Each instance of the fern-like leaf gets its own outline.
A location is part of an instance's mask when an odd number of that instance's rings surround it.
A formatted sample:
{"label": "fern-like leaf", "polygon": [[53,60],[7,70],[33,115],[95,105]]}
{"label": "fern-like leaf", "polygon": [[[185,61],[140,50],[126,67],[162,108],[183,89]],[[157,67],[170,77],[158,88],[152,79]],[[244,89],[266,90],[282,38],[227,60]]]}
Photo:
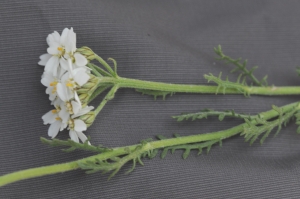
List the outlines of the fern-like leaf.
{"label": "fern-like leaf", "polygon": [[233,73],[239,71],[241,72],[241,77],[249,77],[253,82],[254,83],[259,86],[266,86],[268,85],[267,80],[267,75],[265,76],[260,80],[259,80],[255,77],[253,73],[258,67],[259,66],[255,66],[249,70],[246,67],[247,63],[247,59],[242,62],[240,61],[243,59],[239,58],[237,59],[233,59],[230,57],[225,55],[222,50],[221,46],[219,45],[218,47],[214,48],[215,53],[219,56],[218,60],[222,60],[225,61],[226,65],[230,63],[235,65],[237,67],[230,71]]}
{"label": "fern-like leaf", "polygon": [[172,154],[176,151],[174,150],[184,150],[183,156],[182,154],[183,159],[185,159],[189,156],[190,152],[190,151],[195,149],[198,150],[198,155],[200,155],[205,147],[207,150],[207,152],[208,154],[213,144],[220,143],[220,146],[222,146],[222,140],[218,139],[216,140],[212,140],[199,143],[191,144],[178,145],[164,148],[161,154],[161,158],[165,158],[169,150]]}
{"label": "fern-like leaf", "polygon": [[279,113],[278,119],[276,119],[272,121],[267,121],[262,118],[256,118],[256,124],[255,124],[247,119],[245,119],[246,125],[245,123],[243,131],[240,135],[244,136],[246,142],[250,141],[250,145],[252,145],[258,138],[258,137],[262,135],[262,137],[260,140],[260,144],[262,144],[272,131],[274,129],[277,127],[277,132],[276,130],[275,136],[279,133],[282,127],[282,125],[286,126],[286,125],[295,114],[295,109],[292,110],[286,113],[283,113],[283,111],[280,107],[272,106],[273,110],[274,110]]}
{"label": "fern-like leaf", "polygon": [[76,149],[88,151],[99,153],[108,152],[106,151],[111,151],[112,149],[104,147],[100,145],[98,146],[94,146],[89,144],[90,138],[84,143],[78,143],[71,140],[72,139],[64,140],[54,139],[50,140],[43,137],[40,138],[40,139],[42,143],[52,146],[56,147],[59,146],[66,146],[70,148],[66,149],[61,149],[65,152],[70,152],[76,150]]}
{"label": "fern-like leaf", "polygon": [[[145,146],[148,142],[147,140],[143,140],[140,144],[136,146],[134,150],[130,150],[129,148],[125,148],[124,151],[128,154],[121,158],[119,157],[112,157],[108,160],[102,160],[96,159],[93,161],[88,161],[84,162],[78,161],[78,165],[81,169],[86,170],[86,173],[89,174],[101,171],[103,174],[111,172],[111,173],[108,179],[112,178],[125,164],[131,161],[133,162],[132,168],[128,170],[125,174],[127,174],[131,172],[135,169],[137,161],[140,165],[144,165],[144,164],[141,159],[145,153]],[[151,152],[148,152],[150,158],[151,156],[152,158]],[[152,153],[158,153],[154,149]]]}
{"label": "fern-like leaf", "polygon": [[243,96],[249,96],[250,94],[248,89],[247,89],[245,81],[240,82],[240,77],[236,82],[232,82],[228,80],[228,76],[225,81],[221,79],[222,73],[220,73],[218,77],[210,73],[209,75],[204,75],[204,78],[208,80],[208,82],[212,81],[216,83],[218,86],[216,92],[217,95],[219,91],[221,88],[224,95],[226,93],[226,89],[233,89],[238,91],[243,94],[245,95]]}
{"label": "fern-like leaf", "polygon": [[258,116],[252,116],[244,114],[239,114],[234,112],[234,110],[219,111],[215,111],[210,109],[206,109],[199,112],[195,113],[182,114],[178,116],[173,116],[172,118],[176,119],[177,121],[181,121],[190,119],[193,121],[197,119],[201,119],[205,118],[206,119],[210,116],[217,116],[220,121],[221,121],[226,117],[231,117],[243,119],[248,118],[246,119],[253,120],[253,119]]}

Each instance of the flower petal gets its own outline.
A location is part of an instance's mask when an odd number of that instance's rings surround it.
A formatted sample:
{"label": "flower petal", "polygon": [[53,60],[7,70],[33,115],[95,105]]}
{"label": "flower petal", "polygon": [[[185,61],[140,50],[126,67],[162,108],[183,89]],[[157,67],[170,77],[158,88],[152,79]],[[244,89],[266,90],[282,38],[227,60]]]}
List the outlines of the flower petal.
{"label": "flower petal", "polygon": [[46,40],[49,46],[54,42],[59,43],[60,41],[60,36],[58,32],[56,31],[52,32],[54,33],[49,34]]}
{"label": "flower petal", "polygon": [[[86,135],[81,132],[77,131],[77,133],[76,131],[77,135],[79,138],[83,143],[86,142],[87,139]],[[91,145],[89,141],[88,143],[90,145]]]}
{"label": "flower petal", "polygon": [[75,64],[80,67],[83,66],[85,66],[88,62],[86,58],[82,55],[79,53],[75,53],[74,56],[75,60]]}
{"label": "flower petal", "polygon": [[[56,93],[51,93],[53,92],[49,93],[49,100],[51,101],[55,100],[55,99],[57,95]],[[52,90],[53,90],[53,89],[52,88]]]}
{"label": "flower petal", "polygon": [[59,50],[58,51],[59,47],[61,47],[59,43],[54,42],[50,42],[52,43],[49,43],[49,47],[47,48],[47,52],[52,55],[56,55],[61,53]]}
{"label": "flower petal", "polygon": [[47,87],[46,92],[46,94],[48,94],[52,93],[53,88],[51,87]]}
{"label": "flower petal", "polygon": [[77,103],[79,102],[72,101],[71,103],[72,105],[73,113],[76,114],[78,113],[81,108],[81,104]]}
{"label": "flower petal", "polygon": [[46,72],[44,72],[42,77],[41,82],[44,86],[49,87],[51,83],[52,81],[53,83],[54,79],[52,73]]}
{"label": "flower petal", "polygon": [[39,57],[40,59],[41,60],[37,63],[40,65],[45,66],[48,61],[48,60],[53,56],[47,53],[45,54],[44,54]]}
{"label": "flower petal", "polygon": [[58,67],[57,72],[58,79],[59,77],[60,79],[63,75],[64,73],[65,75],[66,70],[64,68],[60,67]]}
{"label": "flower petal", "polygon": [[60,97],[62,101],[67,102],[65,101],[69,101],[69,99],[68,95],[66,91],[66,88],[62,85],[64,84],[58,83],[57,86],[57,93],[59,97]]}
{"label": "flower petal", "polygon": [[52,34],[54,38],[54,42],[55,40],[58,44],[60,41],[60,34],[56,31],[55,30],[53,34],[52,32]]}
{"label": "flower petal", "polygon": [[59,63],[59,58],[56,56],[52,56],[48,61],[46,65],[45,66],[45,71],[47,72],[51,72],[53,75],[54,76],[58,75],[57,74],[57,70]]}
{"label": "flower petal", "polygon": [[51,102],[53,103],[50,103],[56,107],[60,107],[63,102],[62,101],[59,97],[57,97]]}
{"label": "flower petal", "polygon": [[67,60],[66,60],[63,58],[61,58],[60,61],[60,65],[64,70],[68,70],[69,68],[68,69],[68,64]]}
{"label": "flower petal", "polygon": [[76,51],[76,33],[74,33],[72,26],[71,29],[69,32],[70,41],[72,44],[72,50],[71,48],[72,52],[74,52]]}
{"label": "flower petal", "polygon": [[77,93],[78,92],[74,92],[74,97],[76,102],[77,101],[80,105],[80,107],[81,105],[82,107],[81,102]]}
{"label": "flower petal", "polygon": [[63,45],[67,44],[66,43],[67,38],[69,30],[68,28],[65,28],[62,33],[60,39],[60,43]]}
{"label": "flower petal", "polygon": [[76,114],[72,115],[72,117],[73,119],[80,116],[84,115],[91,111],[91,110],[95,108],[92,106],[88,106],[84,108],[83,108]]}
{"label": "flower petal", "polygon": [[60,129],[60,131],[64,130],[68,125],[69,124],[65,123],[62,122]]}
{"label": "flower petal", "polygon": [[73,53],[76,49],[76,35],[73,31],[73,28],[71,28],[68,32],[68,33],[65,43],[65,49],[67,53]]}
{"label": "flower petal", "polygon": [[75,142],[79,143],[78,137],[76,132],[74,130],[70,130],[69,133],[69,135],[72,141],[73,140]]}
{"label": "flower petal", "polygon": [[90,76],[86,73],[84,68],[77,68],[79,69],[75,69],[74,71],[76,70],[76,72],[73,78],[74,78],[75,82],[80,86],[84,85],[90,78]]}
{"label": "flower petal", "polygon": [[56,120],[55,122],[51,124],[48,130],[48,137],[49,135],[52,139],[56,137],[59,131],[61,125],[61,121],[60,120]]}
{"label": "flower petal", "polygon": [[70,114],[67,110],[64,104],[62,107],[61,105],[61,110],[58,115],[59,115],[59,116],[62,120],[63,123],[67,123],[70,117]]}
{"label": "flower petal", "polygon": [[86,124],[81,120],[79,119],[75,119],[74,122],[74,130],[78,132],[79,130],[81,132],[86,130],[87,128]]}
{"label": "flower petal", "polygon": [[57,120],[55,119],[57,115],[52,112],[52,110],[48,112],[42,116],[43,122],[46,126],[46,124],[51,124],[55,122]]}

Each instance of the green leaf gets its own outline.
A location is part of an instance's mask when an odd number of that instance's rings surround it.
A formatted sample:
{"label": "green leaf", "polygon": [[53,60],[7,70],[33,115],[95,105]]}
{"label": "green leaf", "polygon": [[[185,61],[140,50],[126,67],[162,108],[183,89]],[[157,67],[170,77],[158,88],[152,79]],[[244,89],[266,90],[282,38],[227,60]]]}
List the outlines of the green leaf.
{"label": "green leaf", "polygon": [[[242,58],[234,59],[230,57],[225,55],[222,50],[221,46],[219,45],[218,47],[214,48],[215,53],[219,56],[218,60],[222,60],[227,64],[231,64],[235,65],[235,68],[231,70],[231,74],[232,73],[239,71],[241,72],[240,75],[244,77],[248,77],[253,83],[259,86],[266,86],[268,85],[267,80],[267,75],[263,77],[263,79],[262,80],[258,80],[254,75],[253,72],[259,67],[257,66],[252,67],[249,71],[246,67],[247,63],[247,59],[243,62],[241,63]],[[244,82],[246,82],[246,79],[244,79]]]}
{"label": "green leaf", "polygon": [[160,140],[168,139],[164,136],[162,135],[161,135],[157,135],[156,137]]}
{"label": "green leaf", "polygon": [[63,149],[64,152],[70,152],[76,150],[76,149],[88,151],[99,153],[105,152],[112,151],[112,149],[100,146],[96,146],[90,145],[89,146],[88,141],[90,141],[90,137],[85,143],[79,143],[75,142],[70,139],[66,140],[52,139],[52,140],[41,137],[40,139],[42,143],[52,146],[56,147],[59,146],[66,146],[70,148],[66,149]]}
{"label": "green leaf", "polygon": [[190,149],[188,147],[183,154],[183,159],[185,159],[189,156],[190,152]]}
{"label": "green leaf", "polygon": [[209,75],[204,74],[204,78],[208,80],[208,82],[212,82],[211,81],[217,84],[218,86],[216,92],[217,95],[219,91],[221,88],[224,95],[226,93],[226,89],[233,89],[243,94],[247,97],[248,96],[250,96],[250,93],[247,86],[246,85],[239,82],[239,78],[238,81],[234,82],[229,81],[227,76],[226,80],[222,80],[221,75],[222,77],[222,73],[220,73],[218,77],[217,77],[210,73]]}
{"label": "green leaf", "polygon": [[163,149],[163,150],[161,154],[161,158],[164,159],[166,156],[168,152],[168,149],[167,148]]}
{"label": "green leaf", "polygon": [[225,119],[225,114],[220,114],[218,118],[220,120],[218,121],[223,121],[224,117]]}
{"label": "green leaf", "polygon": [[200,119],[207,118],[210,116],[218,116],[218,118],[221,122],[226,117],[231,117],[243,119],[247,119],[251,121],[255,119],[259,119],[258,116],[252,116],[244,114],[240,114],[236,113],[232,110],[220,111],[215,111],[211,109],[205,109],[199,112],[195,113],[182,114],[178,116],[173,116],[172,118],[176,119],[177,121],[181,121],[191,119],[192,119],[193,122],[196,119]]}

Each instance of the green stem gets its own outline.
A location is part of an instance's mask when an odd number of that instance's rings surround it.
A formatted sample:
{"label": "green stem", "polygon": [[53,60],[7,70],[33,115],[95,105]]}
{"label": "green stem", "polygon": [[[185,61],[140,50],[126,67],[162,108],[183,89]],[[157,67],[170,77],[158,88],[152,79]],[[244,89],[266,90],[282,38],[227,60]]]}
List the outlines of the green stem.
{"label": "green stem", "polygon": [[[78,163],[84,163],[88,161],[94,161],[96,158],[100,160],[105,160],[110,158],[119,156],[127,154],[128,150],[133,150],[139,145],[132,145],[130,146],[115,148],[111,151],[106,152],[79,160],[66,163],[29,169],[24,170],[4,175],[0,177],[0,187],[17,181],[42,176],[74,170],[79,169]],[[242,124],[235,127],[229,129],[216,132],[212,133],[201,134],[182,137],[160,140],[147,143],[144,151],[179,145],[191,143],[197,143],[205,141],[225,139],[238,134],[242,132],[245,124]],[[278,116],[278,112],[272,109],[268,111],[260,113],[260,116],[267,120]],[[299,102],[289,104],[282,107],[281,106],[283,113],[289,112],[296,107],[297,111],[300,109]],[[251,121],[255,124],[257,121]]]}
{"label": "green stem", "polygon": [[96,89],[90,97],[89,96],[88,103],[89,103],[95,99],[95,98],[103,92],[110,87],[112,86],[110,85],[106,85],[108,86],[101,86]]}
{"label": "green stem", "polygon": [[95,110],[95,112],[94,110],[96,117],[98,114],[106,104],[109,100],[113,99],[114,95],[118,89],[120,87],[117,84],[116,85],[112,87],[112,88],[107,94],[100,104],[99,105]]}
{"label": "green stem", "polygon": [[90,70],[91,69],[95,76],[100,77],[102,77],[102,75],[97,71],[93,65],[89,63],[89,64],[86,65],[89,66]]}
{"label": "green stem", "polygon": [[95,58],[96,60],[104,66],[109,73],[115,77],[117,77],[116,72],[115,74],[115,70],[114,72],[113,70],[108,64],[108,63],[103,60],[100,56],[96,55]]}
{"label": "green stem", "polygon": [[[142,89],[149,90],[166,91],[171,92],[192,93],[215,94],[218,89],[218,86],[199,85],[177,84],[171,84],[167,83],[155,82],[141,80],[118,77],[117,78],[109,77],[103,77],[99,79],[101,82],[106,83],[118,84],[120,88],[127,88]],[[257,87],[253,86],[253,87],[244,86],[243,89],[249,92],[249,94],[258,95],[300,95],[300,86],[281,87],[277,87],[273,86],[269,87]],[[227,88],[226,90],[226,94],[242,94],[239,90]]]}

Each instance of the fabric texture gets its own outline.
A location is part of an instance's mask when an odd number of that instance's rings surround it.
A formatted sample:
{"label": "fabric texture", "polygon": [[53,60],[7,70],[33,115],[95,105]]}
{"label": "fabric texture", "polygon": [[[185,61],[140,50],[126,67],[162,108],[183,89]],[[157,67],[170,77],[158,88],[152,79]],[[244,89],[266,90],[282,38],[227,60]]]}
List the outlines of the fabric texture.
{"label": "fabric texture", "polygon": [[[53,1],[0,1],[0,135],[0,175],[23,169],[66,162],[85,157],[90,153],[77,151],[69,153],[42,144],[38,138],[47,136],[48,127],[42,124],[41,116],[52,108],[40,80],[44,68],[37,65],[40,55],[46,52],[46,36],[55,30],[60,32],[66,27],[73,27],[77,35],[77,47],[88,46],[105,59],[112,57],[118,61],[118,74],[123,77],[170,83],[206,84],[203,74],[212,73],[216,75],[221,71],[233,81],[238,75],[229,73],[232,67],[215,60],[213,48],[221,44],[225,53],[235,58],[241,57],[249,59],[248,66],[260,66],[255,73],[260,79],[267,74],[269,83],[279,86],[297,86],[300,81],[295,70],[300,61],[300,22],[299,1],[246,1],[242,0],[218,1],[214,0],[206,1],[155,1],[151,0],[143,1],[133,0],[121,1],[102,0],[86,1],[75,0]],[[129,176],[123,173],[132,166],[127,164],[115,177],[108,181],[107,176],[99,173],[88,175],[79,170],[22,181],[0,188],[0,198],[156,198],[300,198],[300,156],[300,137],[296,133],[296,125],[290,123],[277,137],[270,136],[262,146],[258,143],[249,146],[241,137],[237,136],[224,141],[222,147],[214,146],[209,154],[197,155],[197,151],[193,151],[187,159],[183,161],[181,150],[164,158],[144,159],[145,166],[138,165]],[[298,101],[298,96],[269,97],[265,96],[253,96],[249,98],[239,95],[216,95],[176,94],[164,100],[142,95],[131,89],[120,89],[114,99],[106,105],[86,134],[92,137],[92,144],[102,144],[109,147],[125,146],[138,143],[142,140],[159,134],[170,138],[175,133],[182,135],[190,135],[221,130],[239,124],[240,120],[230,119],[220,122],[215,118],[199,121],[176,122],[171,116],[186,112],[194,112],[207,108],[218,110],[233,109],[237,112],[253,114],[270,109],[272,104],[279,106]],[[67,131],[59,134],[58,138],[67,139],[68,135]],[[102,95],[93,102],[94,106],[102,100]]]}

